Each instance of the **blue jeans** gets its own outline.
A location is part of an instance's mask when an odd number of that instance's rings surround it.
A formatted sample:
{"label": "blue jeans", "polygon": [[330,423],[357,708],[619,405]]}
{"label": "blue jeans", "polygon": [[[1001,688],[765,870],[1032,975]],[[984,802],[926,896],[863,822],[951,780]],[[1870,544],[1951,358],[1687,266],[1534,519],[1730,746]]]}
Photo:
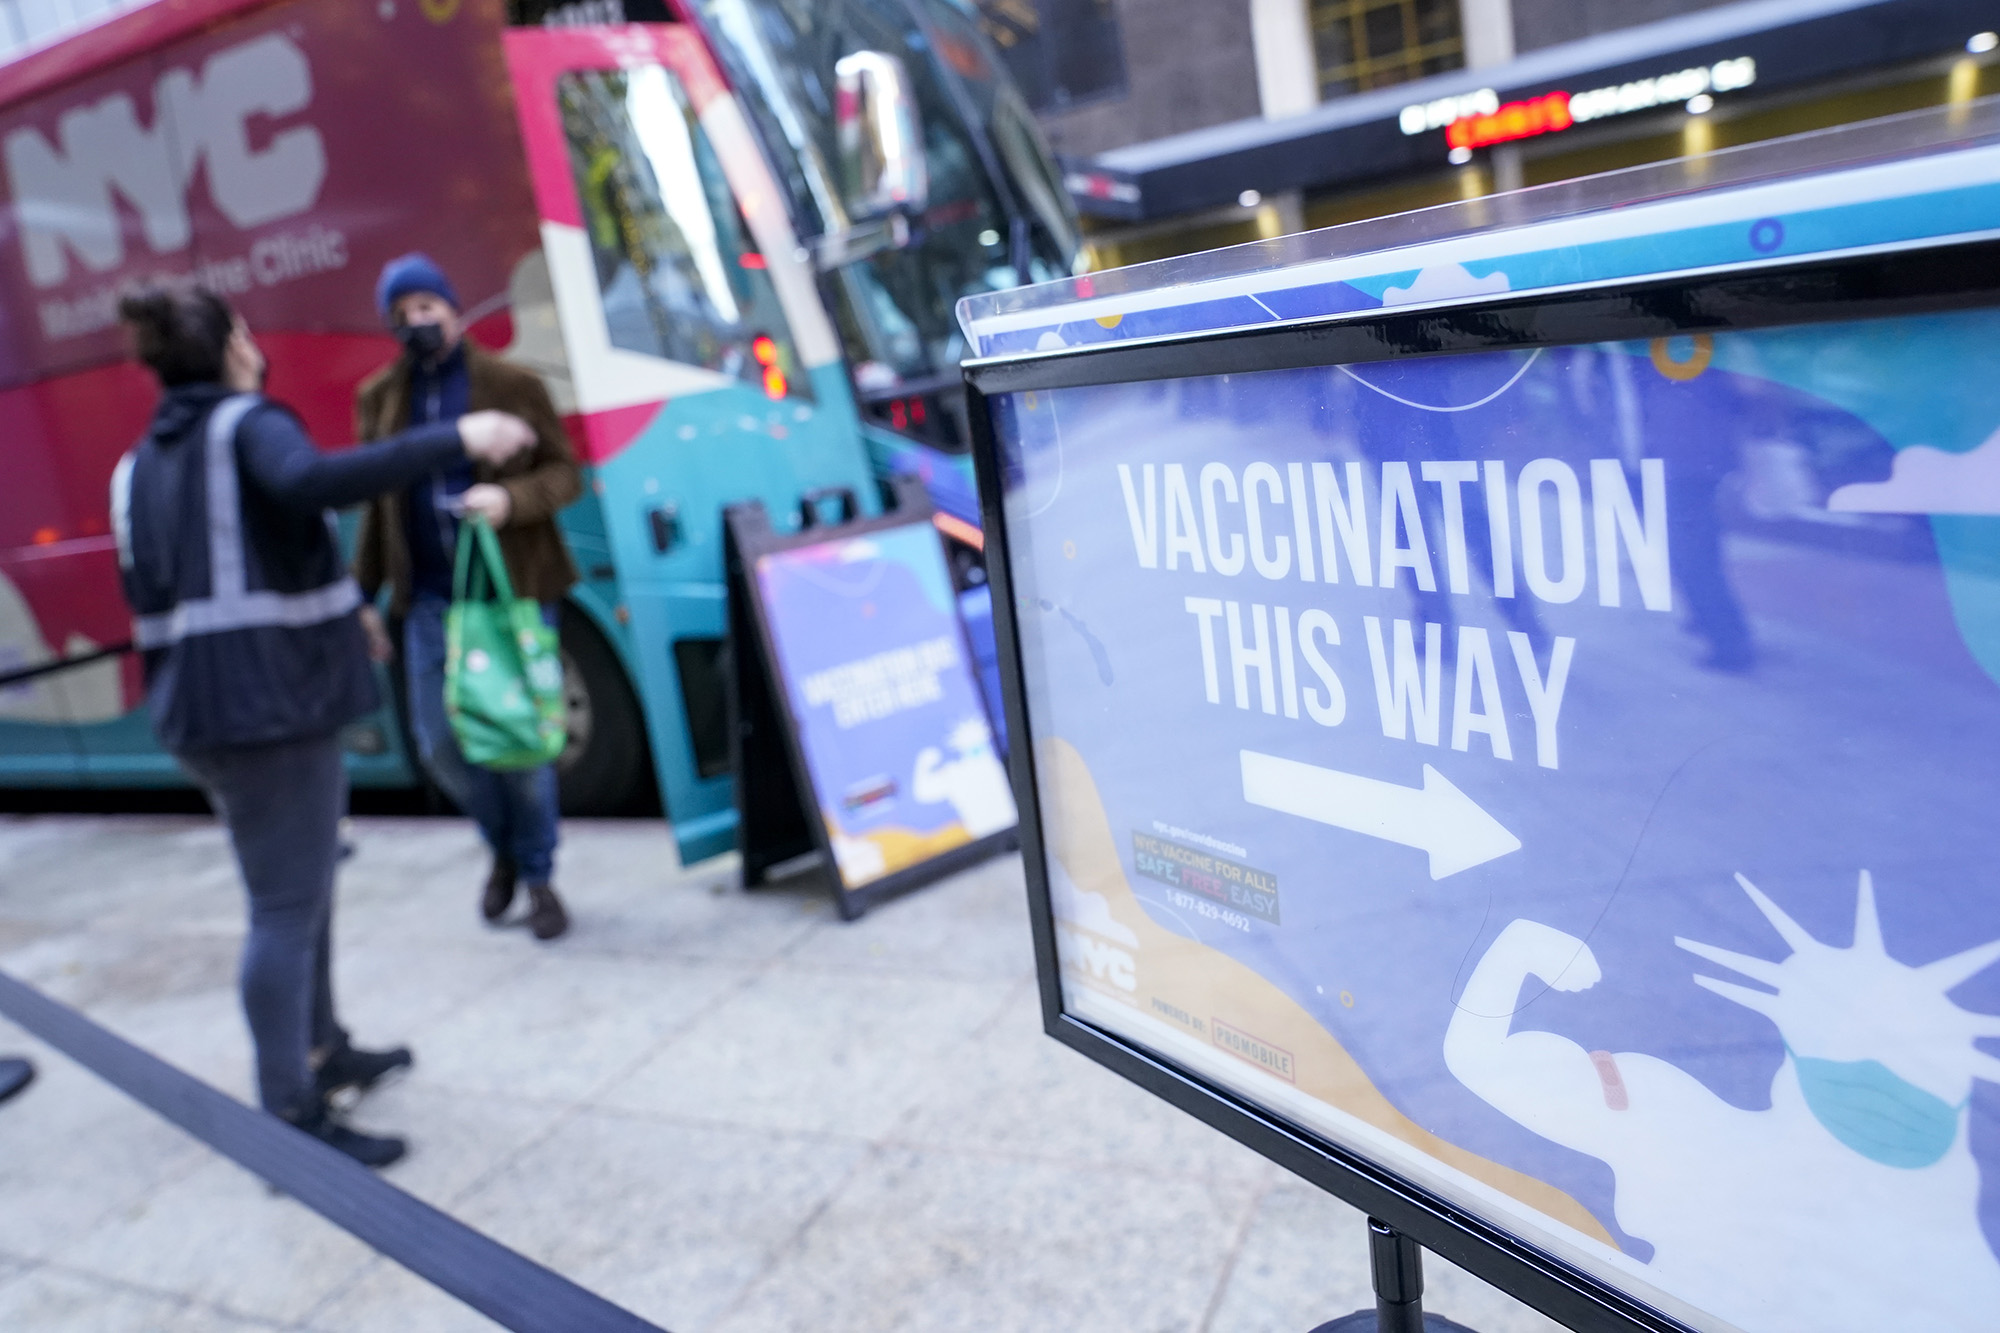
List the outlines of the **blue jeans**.
{"label": "blue jeans", "polygon": [[[402,630],[410,724],[423,766],[442,792],[477,823],[494,855],[511,859],[521,883],[532,886],[550,883],[558,837],[558,789],[553,764],[523,770],[497,771],[476,767],[464,759],[448,721],[444,700],[446,646],[444,624],[448,603],[433,597],[420,597],[412,604]],[[544,603],[543,617],[553,627],[557,608]]]}

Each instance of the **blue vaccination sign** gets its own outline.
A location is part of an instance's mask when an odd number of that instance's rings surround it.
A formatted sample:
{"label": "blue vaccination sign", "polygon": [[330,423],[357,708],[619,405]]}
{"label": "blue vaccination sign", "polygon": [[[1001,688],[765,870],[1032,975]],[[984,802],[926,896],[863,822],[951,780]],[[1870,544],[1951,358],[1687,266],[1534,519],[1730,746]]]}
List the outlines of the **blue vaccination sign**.
{"label": "blue vaccination sign", "polygon": [[811,796],[808,817],[820,821],[845,894],[885,881],[1011,830],[1018,818],[1003,762],[998,755],[939,537],[926,514],[905,522],[874,522],[815,541],[791,540],[750,557],[759,606]]}
{"label": "blue vaccination sign", "polygon": [[[1991,1329],[2000,1299],[2000,527],[2000,308],[1272,369],[1000,391],[987,398],[1027,731],[1064,1012],[1154,1052],[1693,1328],[1761,1333]],[[1425,293],[1476,297],[1510,290],[1508,269],[1439,262],[1404,279]]]}

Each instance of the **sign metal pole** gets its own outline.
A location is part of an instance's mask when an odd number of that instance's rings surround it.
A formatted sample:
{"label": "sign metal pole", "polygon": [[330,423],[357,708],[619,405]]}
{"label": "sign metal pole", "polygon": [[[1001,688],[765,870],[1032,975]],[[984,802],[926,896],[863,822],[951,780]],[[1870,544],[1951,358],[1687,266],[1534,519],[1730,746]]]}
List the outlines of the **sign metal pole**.
{"label": "sign metal pole", "polygon": [[1371,1217],[1368,1222],[1373,1287],[1377,1298],[1378,1333],[1424,1333],[1422,1251],[1416,1243],[1378,1219]]}

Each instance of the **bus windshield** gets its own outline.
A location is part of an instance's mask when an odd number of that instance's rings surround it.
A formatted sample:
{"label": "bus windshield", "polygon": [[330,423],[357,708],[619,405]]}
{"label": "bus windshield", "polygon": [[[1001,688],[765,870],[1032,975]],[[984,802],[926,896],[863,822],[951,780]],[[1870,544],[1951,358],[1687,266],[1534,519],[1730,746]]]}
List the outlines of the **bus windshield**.
{"label": "bus windshield", "polygon": [[900,57],[909,73],[923,127],[930,184],[928,205],[910,221],[909,243],[839,266],[832,281],[843,335],[863,394],[954,376],[964,345],[952,310],[960,297],[1069,275],[1077,245],[1076,224],[1030,115],[1010,82],[1000,73],[973,20],[949,0],[701,0],[701,11],[721,60],[735,81],[788,189],[802,232],[840,237],[858,222],[841,188],[835,145],[835,63],[850,52],[873,50]]}
{"label": "bus windshield", "polygon": [[764,258],[757,253],[706,135],[676,79],[658,64],[617,71],[573,71],[558,78],[557,97],[611,343],[615,347],[712,369],[759,384],[770,397],[811,397],[810,380],[802,374]]}

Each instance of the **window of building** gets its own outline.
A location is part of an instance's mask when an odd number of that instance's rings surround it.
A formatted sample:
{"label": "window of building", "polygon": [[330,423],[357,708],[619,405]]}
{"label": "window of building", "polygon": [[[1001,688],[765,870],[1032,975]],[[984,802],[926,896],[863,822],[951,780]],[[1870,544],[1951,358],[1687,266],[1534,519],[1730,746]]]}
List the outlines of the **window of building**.
{"label": "window of building", "polygon": [[1033,111],[1060,110],[1123,94],[1127,87],[1118,17],[1110,0],[973,0],[980,23]]}
{"label": "window of building", "polygon": [[1311,19],[1322,98],[1331,98],[1395,84],[1461,67],[1465,56],[1458,0],[1312,0]]}

